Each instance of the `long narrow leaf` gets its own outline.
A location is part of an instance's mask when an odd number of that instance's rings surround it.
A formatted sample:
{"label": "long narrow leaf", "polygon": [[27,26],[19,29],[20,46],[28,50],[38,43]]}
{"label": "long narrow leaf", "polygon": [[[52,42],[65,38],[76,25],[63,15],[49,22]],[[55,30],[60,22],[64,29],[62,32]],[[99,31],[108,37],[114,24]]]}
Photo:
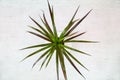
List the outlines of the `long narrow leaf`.
{"label": "long narrow leaf", "polygon": [[41,29],[45,32],[44,33],[48,34],[48,33],[39,23],[29,16],[32,21]]}
{"label": "long narrow leaf", "polygon": [[29,27],[40,33],[44,36],[48,38],[50,38],[49,35],[46,34],[42,31],[34,27],[30,26]]}
{"label": "long narrow leaf", "polygon": [[43,61],[41,65],[40,70],[41,70],[43,66],[49,57],[54,45],[52,45],[49,52]]}
{"label": "long narrow leaf", "polygon": [[62,71],[64,75],[65,80],[67,80],[66,68],[64,63],[64,59],[63,54],[60,48],[58,46],[58,51],[57,49],[59,56],[60,63],[61,65]]}
{"label": "long narrow leaf", "polygon": [[51,42],[51,40],[39,34],[29,31],[28,32],[30,33],[43,39],[47,41]]}
{"label": "long narrow leaf", "polygon": [[48,0],[47,0],[48,2],[48,6],[51,19],[53,27],[53,30],[56,37],[58,37],[57,32],[55,25],[54,19],[54,15],[53,6],[51,9],[51,7]]}
{"label": "long narrow leaf", "polygon": [[66,43],[70,42],[74,42],[87,43],[98,43],[98,41],[94,41],[82,40],[68,40],[70,41],[66,41]]}
{"label": "long narrow leaf", "polygon": [[52,43],[45,43],[47,44],[43,44],[35,45],[23,48],[21,50],[33,48],[36,48],[46,46]]}
{"label": "long narrow leaf", "polygon": [[77,20],[73,21],[73,20],[75,16],[78,11],[79,7],[78,7],[75,12],[73,16],[67,26],[63,31],[60,36],[61,37],[63,37],[65,34],[72,26]]}
{"label": "long narrow leaf", "polygon": [[67,39],[64,41],[66,42],[75,38],[84,34],[86,33],[84,32],[79,34],[78,34]]}
{"label": "long narrow leaf", "polygon": [[32,53],[25,57],[22,61],[38,53],[50,47],[52,45],[47,45],[49,46],[46,46]]}
{"label": "long narrow leaf", "polygon": [[29,27],[42,34],[45,35],[42,31],[32,26],[27,26]]}
{"label": "long narrow leaf", "polygon": [[64,54],[67,59],[76,70],[85,80],[85,77],[83,75],[75,65],[66,53],[64,51]]}
{"label": "long narrow leaf", "polygon": [[49,58],[46,64],[46,68],[47,67],[50,61],[55,50],[55,47],[53,46],[49,54],[50,54]]}
{"label": "long narrow leaf", "polygon": [[52,31],[49,25],[46,24],[44,20],[40,17],[41,20],[44,25],[47,29],[49,33],[47,33],[47,35],[53,42],[54,40],[53,41],[54,37],[54,36]]}
{"label": "long narrow leaf", "polygon": [[40,69],[40,71],[47,60],[49,58],[50,54],[47,54],[47,55],[43,61],[41,65]]}
{"label": "long narrow leaf", "polygon": [[85,19],[92,10],[90,10],[87,14],[74,25],[66,34],[65,36],[69,35],[81,22]]}
{"label": "long narrow leaf", "polygon": [[59,80],[59,57],[57,56],[59,56],[56,50],[56,66],[57,76],[57,80]]}
{"label": "long narrow leaf", "polygon": [[44,22],[46,23],[43,23],[47,26],[44,27],[46,27],[50,34],[54,34],[53,33],[47,21],[44,13],[43,14]]}
{"label": "long narrow leaf", "polygon": [[33,68],[37,63],[37,61],[38,63],[40,59],[42,59],[46,54],[47,56],[47,53],[51,50],[49,49],[41,55],[35,62],[32,67]]}
{"label": "long narrow leaf", "polygon": [[67,36],[68,37],[70,37],[78,33],[78,31],[73,33],[72,33]]}
{"label": "long narrow leaf", "polygon": [[65,45],[61,45],[64,47],[71,50],[78,52],[82,54],[88,55],[91,56],[91,55],[84,52],[71,47]]}
{"label": "long narrow leaf", "polygon": [[70,52],[65,49],[64,49],[70,57],[74,60],[80,65],[87,70],[88,70],[82,63],[73,56]]}

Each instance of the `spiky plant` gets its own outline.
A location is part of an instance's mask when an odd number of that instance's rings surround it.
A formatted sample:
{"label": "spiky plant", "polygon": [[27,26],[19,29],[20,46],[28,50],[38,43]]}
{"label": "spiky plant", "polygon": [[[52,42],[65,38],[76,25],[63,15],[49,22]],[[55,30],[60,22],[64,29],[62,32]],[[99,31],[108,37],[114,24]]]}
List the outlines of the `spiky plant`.
{"label": "spiky plant", "polygon": [[[79,8],[80,7],[78,7],[68,24],[60,35],[59,37],[58,35],[58,31],[57,33],[54,17],[54,12],[53,8],[49,3],[48,1],[48,4],[49,12],[52,24],[52,30],[50,26],[51,25],[49,25],[44,13],[43,11],[43,15],[42,19],[40,16],[40,18],[45,27],[41,26],[37,21],[30,17],[30,19],[40,28],[36,28],[31,26],[29,27],[36,31],[39,33],[36,33],[31,31],[27,31],[30,33],[38,37],[47,41],[48,41],[48,43],[40,44],[27,47],[22,49],[22,50],[27,49],[36,48],[40,48],[34,52],[33,52],[24,58],[23,60],[32,56],[39,53],[41,54],[41,56],[39,56],[39,57],[35,62],[32,67],[34,67],[37,63],[38,62],[43,58],[45,59],[43,61],[40,68],[42,68],[45,63],[46,63],[46,67],[47,67],[54,53],[55,55],[56,53],[56,68],[57,76],[57,80],[59,80],[59,65],[61,65],[61,67],[64,77],[65,80],[67,80],[67,75],[66,70],[65,63],[64,59],[66,58],[79,74],[84,78],[85,78],[76,66],[73,61],[73,60],[77,62],[80,65],[87,70],[88,70],[73,54],[69,51],[67,50],[71,50],[82,54],[89,55],[90,57],[90,54],[88,54],[82,51],[75,48],[71,47],[65,44],[68,43],[72,43],[76,42],[83,43],[96,43],[96,41],[80,40],[76,40],[75,38],[80,36],[86,33],[84,32],[80,33],[74,32],[73,31],[88,15],[91,11],[91,10],[83,17],[80,19],[78,19],[74,20],[76,14]],[[41,52],[44,51],[46,52],[40,53]]]}

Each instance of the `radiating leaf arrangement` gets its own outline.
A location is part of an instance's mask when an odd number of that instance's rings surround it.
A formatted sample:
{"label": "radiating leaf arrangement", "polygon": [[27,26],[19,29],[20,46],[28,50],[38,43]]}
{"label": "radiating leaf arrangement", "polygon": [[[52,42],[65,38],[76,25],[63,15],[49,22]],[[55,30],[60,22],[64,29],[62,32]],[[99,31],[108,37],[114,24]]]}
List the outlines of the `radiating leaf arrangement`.
{"label": "radiating leaf arrangement", "polygon": [[[74,55],[69,51],[71,50],[82,54],[89,55],[89,56],[91,55],[75,48],[69,46],[64,43],[72,43],[76,42],[83,43],[96,43],[96,41],[80,40],[76,40],[75,38],[80,36],[86,33],[84,32],[81,33],[75,32],[72,31],[86,18],[91,11],[91,10],[83,17],[80,19],[74,19],[76,14],[78,11],[79,7],[78,7],[68,24],[60,35],[59,37],[58,34],[58,33],[56,29],[56,26],[54,18],[54,12],[53,8],[49,3],[48,1],[48,4],[49,12],[52,24],[52,26],[51,27],[49,23],[48,25],[48,22],[45,16],[44,11],[42,17],[40,17],[41,20],[44,25],[44,27],[35,20],[34,19],[30,17],[30,19],[39,27],[37,28],[30,26],[28,26],[37,32],[27,31],[30,33],[38,37],[47,41],[47,43],[34,45],[24,48],[22,50],[26,49],[37,48],[39,49],[31,53],[22,60],[24,60],[30,57],[39,53],[41,54],[37,60],[35,62],[32,67],[34,67],[40,60],[44,58],[44,59],[40,67],[40,69],[45,65],[47,67],[50,61],[53,56],[54,53],[55,55],[56,60],[55,63],[56,61],[56,66],[57,80],[59,80],[59,67],[60,65],[64,76],[64,78],[65,80],[69,80],[67,79],[66,66],[65,68],[65,63],[64,59],[66,58],[68,61],[79,74],[84,78],[85,78],[79,70],[73,61],[74,61],[80,65],[87,70],[88,70]],[[42,53],[40,52],[45,51]]]}

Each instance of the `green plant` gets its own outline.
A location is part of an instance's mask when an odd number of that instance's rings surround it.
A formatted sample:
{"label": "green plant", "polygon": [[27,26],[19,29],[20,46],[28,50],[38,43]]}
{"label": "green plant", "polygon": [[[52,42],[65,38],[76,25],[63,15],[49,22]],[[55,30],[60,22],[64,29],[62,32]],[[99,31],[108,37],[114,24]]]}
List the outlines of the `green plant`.
{"label": "green plant", "polygon": [[49,3],[48,1],[48,3],[49,13],[51,18],[52,26],[53,28],[51,29],[50,25],[49,25],[45,16],[44,11],[43,14],[43,18],[40,17],[41,20],[45,27],[42,26],[36,21],[32,18],[30,16],[30,19],[40,28],[37,28],[30,26],[29,27],[38,32],[36,33],[37,32],[27,31],[30,33],[47,41],[48,41],[48,43],[40,44],[27,47],[22,49],[22,50],[26,49],[37,48],[41,48],[39,49],[25,57],[23,60],[41,52],[45,50],[46,51],[41,54],[41,55],[36,61],[33,65],[32,67],[33,67],[38,63],[36,62],[40,61],[43,57],[44,59],[40,68],[42,68],[45,63],[46,63],[45,67],[46,65],[46,68],[49,63],[54,53],[55,55],[56,53],[56,68],[57,76],[57,80],[59,80],[59,65],[61,65],[61,67],[65,80],[67,80],[67,76],[66,69],[65,65],[64,58],[66,58],[79,74],[84,78],[85,78],[76,66],[73,61],[73,60],[76,61],[76,62],[87,70],[89,70],[75,57],[74,56],[74,55],[67,50],[70,50],[75,51],[82,54],[89,55],[90,57],[90,54],[88,54],[82,51],[71,47],[66,45],[66,43],[72,43],[76,42],[83,43],[96,43],[96,41],[80,40],[76,40],[75,38],[84,34],[86,33],[84,32],[81,33],[75,32],[72,31],[87,17],[87,15],[92,11],[90,10],[83,18],[74,20],[76,14],[79,8],[80,7],[78,7],[68,24],[60,35],[61,36],[58,36],[58,32],[57,32],[55,23],[54,18],[54,12],[53,8]]}

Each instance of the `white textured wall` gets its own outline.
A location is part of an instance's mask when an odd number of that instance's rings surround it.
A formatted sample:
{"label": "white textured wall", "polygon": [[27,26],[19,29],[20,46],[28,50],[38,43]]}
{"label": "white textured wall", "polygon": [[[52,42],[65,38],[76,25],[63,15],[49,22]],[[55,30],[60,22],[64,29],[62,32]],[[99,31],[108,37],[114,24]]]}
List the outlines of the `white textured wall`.
{"label": "white textured wall", "polygon": [[[86,77],[87,80],[120,80],[120,0],[50,0],[50,3],[54,5],[55,9],[56,21],[57,19],[56,24],[59,31],[63,30],[68,21],[71,17],[77,6],[80,5],[80,9],[77,15],[77,17],[82,17],[85,13],[91,9],[94,9],[91,13],[83,22],[77,29],[78,30],[82,32],[83,31],[88,31],[85,35],[80,38],[85,39],[101,41],[97,44],[83,44],[75,45],[77,44],[72,44],[72,46],[85,51],[89,53],[91,53],[92,57],[81,55],[76,55],[81,58],[80,59],[87,67],[90,71],[88,72],[79,66],[79,68]],[[34,50],[30,50],[20,51],[19,49],[26,46],[36,43],[42,42],[44,41],[41,41],[37,38],[27,33],[26,34],[26,30],[31,30],[26,26],[29,25],[34,25],[32,21],[30,20],[28,16],[32,16],[34,18],[39,21],[39,20],[38,16],[41,15],[41,10],[45,10],[46,13],[47,11],[47,1],[45,0],[0,0],[0,80],[56,80],[56,73],[54,67],[55,63],[54,62],[54,57],[48,68],[38,71],[39,65],[35,66],[37,67],[33,69],[31,69],[31,67],[34,61],[37,57],[33,57],[25,61],[20,63],[20,60],[24,58],[26,54]],[[75,70],[67,63],[67,67],[68,76],[69,80],[85,80],[80,76],[79,76]],[[59,80],[64,80],[63,75],[61,75],[61,79]]]}

